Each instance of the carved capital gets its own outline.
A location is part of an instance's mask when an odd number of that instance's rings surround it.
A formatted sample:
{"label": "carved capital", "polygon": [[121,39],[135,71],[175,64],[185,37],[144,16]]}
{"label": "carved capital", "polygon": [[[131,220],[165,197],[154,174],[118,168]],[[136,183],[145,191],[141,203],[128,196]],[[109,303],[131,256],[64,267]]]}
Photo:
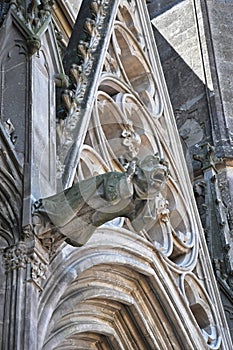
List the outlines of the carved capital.
{"label": "carved capital", "polygon": [[5,265],[6,271],[7,273],[13,270],[22,268],[25,269],[28,261],[26,245],[24,243],[20,242],[17,245],[7,248],[4,253]]}
{"label": "carved capital", "polygon": [[48,262],[42,255],[37,248],[34,247],[33,250],[29,249],[27,245],[23,242],[19,242],[19,243],[13,246],[9,247],[5,250],[4,255],[6,274],[14,270],[24,269],[27,276],[27,281],[33,281],[37,287],[41,289],[41,283],[46,277],[47,266]]}

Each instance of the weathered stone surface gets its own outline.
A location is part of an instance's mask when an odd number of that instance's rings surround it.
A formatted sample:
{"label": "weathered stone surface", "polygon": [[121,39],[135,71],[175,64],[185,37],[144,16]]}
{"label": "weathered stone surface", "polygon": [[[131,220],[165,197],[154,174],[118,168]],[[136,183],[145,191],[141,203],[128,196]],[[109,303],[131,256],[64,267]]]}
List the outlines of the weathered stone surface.
{"label": "weathered stone surface", "polygon": [[[233,48],[232,41],[233,28],[232,21],[232,4],[228,1],[186,1],[152,1],[149,7],[153,24],[155,28],[155,35],[177,123],[186,153],[186,159],[188,163],[190,175],[194,182],[194,187],[199,208],[206,235],[207,243],[213,260],[219,256],[221,263],[221,278],[226,279],[224,283],[225,289],[220,285],[224,301],[228,292],[228,302],[232,300],[231,291],[231,267],[228,262],[231,258],[233,244],[231,232],[232,228],[232,203],[233,199],[232,184],[232,106],[232,52]],[[210,178],[205,181],[206,170],[201,171],[200,166],[195,160],[191,160],[196,153],[202,153],[201,148],[207,141],[215,146],[215,155],[222,158],[222,162],[218,160],[213,167],[217,166],[216,181],[214,186]],[[221,215],[226,215],[225,219],[221,219]],[[222,210],[218,207],[223,202]],[[221,226],[221,220],[226,222]],[[229,243],[226,249],[226,239]],[[228,320],[232,326],[229,315]],[[193,124],[193,128],[187,127]]]}
{"label": "weathered stone surface", "polygon": [[[34,217],[36,221],[35,227],[38,237],[42,238],[44,233],[55,229],[67,238],[66,241],[77,246],[81,246],[88,242],[96,228],[110,221],[120,217],[125,217],[129,219],[135,231],[139,232],[150,228],[158,220],[160,215],[166,208],[166,200],[162,197],[161,193],[164,189],[169,173],[167,163],[157,155],[148,155],[145,159],[141,160],[135,159],[130,163],[126,172],[108,172],[79,182],[68,189],[51,197],[40,199],[35,205],[35,210]],[[43,216],[46,221],[51,220],[50,226],[43,225]],[[42,225],[37,222],[42,219]]]}
{"label": "weathered stone surface", "polygon": [[[69,49],[74,50],[65,75],[58,51],[52,23],[45,21],[51,4],[46,1],[41,4],[16,1],[9,10],[0,30],[0,43],[4,43],[3,51],[14,39],[9,31],[19,32],[26,49],[27,74],[24,103],[20,104],[24,147],[21,152],[23,167],[19,164],[19,152],[14,152],[14,123],[6,118],[3,130],[0,176],[0,222],[1,252],[4,258],[4,269],[0,269],[0,277],[4,282],[4,317],[0,318],[3,350],[22,349],[38,350],[63,349],[119,350],[158,349],[207,350],[211,348],[225,350],[232,349],[232,345],[195,203],[170,102],[144,0],[98,1],[83,1],[80,17],[83,21],[77,24],[79,38],[74,35]],[[160,195],[151,196],[149,205],[140,206],[144,192],[134,184],[132,203],[141,197],[135,211],[135,226],[125,217],[117,217],[96,229],[88,242],[81,247],[71,247],[54,228],[46,231],[51,224],[49,220],[37,221],[46,232],[40,236],[32,224],[32,204],[37,199],[53,195],[57,201],[60,197],[55,175],[65,180],[65,187],[78,188],[80,183],[90,184],[93,178],[109,179],[117,173],[117,177],[125,179],[135,156],[141,160],[155,153],[169,161],[169,175]],[[183,81],[189,95],[185,99],[185,87],[181,94],[182,102],[176,110],[187,146],[195,147],[197,142],[207,139],[208,120],[201,121],[197,106],[205,97],[200,66],[196,64],[195,38],[194,44],[187,38],[187,44],[195,59],[190,69],[191,55],[183,73],[189,72],[195,67],[196,77],[190,90],[191,75],[178,74],[178,80],[174,84],[174,99],[178,96],[179,83]],[[120,202],[126,191],[117,192],[118,182],[109,181],[96,189],[98,205],[103,200]],[[217,190],[217,181],[211,177],[212,171],[217,171],[211,147],[207,147],[207,162],[201,153],[204,168],[199,163],[194,175],[208,172],[209,188]],[[221,198],[216,196],[217,213],[226,248],[228,233],[224,218],[224,204]],[[62,103],[65,113],[55,116],[55,80],[59,91],[57,103]],[[221,267],[224,256],[215,262],[219,269],[219,279],[226,287],[231,281],[223,276]],[[71,21],[65,3],[59,2],[62,21]],[[185,35],[176,28],[177,41],[184,56],[187,52],[180,40],[185,41]],[[196,189],[202,204],[206,187],[201,182]],[[189,1],[184,3],[189,20],[195,18]],[[189,22],[185,27],[190,36],[194,28]],[[102,223],[102,217],[95,216],[95,223]],[[172,10],[173,1],[156,4],[166,4]],[[59,153],[58,168],[55,167],[55,157]],[[64,217],[61,202],[59,220]],[[57,122],[57,138],[55,140],[55,126]],[[187,136],[194,127],[196,133]],[[173,16],[181,23],[177,13]],[[202,103],[199,112],[205,110]],[[27,40],[32,38],[32,46]],[[195,91],[201,86],[203,91]],[[149,223],[145,227],[140,222]],[[185,119],[187,110],[190,115]],[[56,26],[60,23],[56,17]]]}

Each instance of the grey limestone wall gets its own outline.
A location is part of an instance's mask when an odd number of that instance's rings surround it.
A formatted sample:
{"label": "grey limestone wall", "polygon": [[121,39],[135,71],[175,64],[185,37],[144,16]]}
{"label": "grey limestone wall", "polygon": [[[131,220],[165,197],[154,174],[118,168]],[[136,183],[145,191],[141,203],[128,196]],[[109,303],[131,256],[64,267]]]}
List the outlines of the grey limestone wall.
{"label": "grey limestone wall", "polygon": [[[178,127],[189,167],[191,178],[193,177],[193,171],[196,172],[200,170],[200,164],[197,162],[193,162],[193,154],[197,152],[198,145],[206,141],[211,142],[211,124],[209,118],[209,108],[208,99],[212,89],[212,85],[207,58],[206,45],[201,44],[205,42],[202,22],[196,23],[201,16],[200,7],[193,5],[193,1],[189,0],[181,1],[152,1],[149,7],[152,18],[155,36],[167,84]],[[203,68],[206,61],[207,67]]]}
{"label": "grey limestone wall", "polygon": [[[233,63],[232,59],[233,53],[233,4],[231,0],[208,0],[204,2],[206,7],[203,6],[205,28],[209,35],[207,43],[211,61],[211,69],[213,80],[215,96],[216,113],[215,117],[216,123],[220,130],[220,134],[216,134],[216,145],[220,144],[223,148],[222,153],[224,156],[232,158],[233,154],[232,149],[233,115]],[[225,142],[220,143],[220,139],[225,139]]]}
{"label": "grey limestone wall", "polygon": [[[233,90],[232,86],[233,64],[232,60],[233,52],[233,12],[232,1],[215,0],[195,1],[190,0],[156,1],[152,0],[148,7],[154,28],[155,35],[173,108],[175,113],[180,134],[191,156],[195,153],[194,144],[209,142],[214,145],[218,156],[232,158],[233,154],[232,149],[233,118],[232,114],[233,108]],[[194,136],[192,131],[187,133],[187,124],[192,126],[192,130],[196,130]],[[202,130],[197,138],[197,133],[200,126]],[[194,170],[197,165],[193,162]],[[195,122],[191,122],[194,118]]]}

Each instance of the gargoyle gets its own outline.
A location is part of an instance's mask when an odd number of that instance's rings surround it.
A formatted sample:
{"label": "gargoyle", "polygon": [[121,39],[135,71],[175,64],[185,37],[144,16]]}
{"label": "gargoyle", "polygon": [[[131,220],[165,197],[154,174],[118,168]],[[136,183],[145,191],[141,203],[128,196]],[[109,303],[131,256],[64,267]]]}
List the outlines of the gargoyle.
{"label": "gargoyle", "polygon": [[169,173],[167,163],[157,155],[148,155],[144,160],[140,161],[135,158],[129,164],[127,171],[123,172],[109,172],[81,181],[60,193],[47,198],[41,199],[35,203],[34,218],[44,219],[43,227],[38,227],[41,225],[35,225],[35,230],[40,234],[54,228],[61,234],[66,237],[66,241],[71,244],[77,246],[81,246],[87,242],[97,227],[118,217],[124,217],[129,218],[134,229],[138,232],[157,219],[157,199],[167,180]]}

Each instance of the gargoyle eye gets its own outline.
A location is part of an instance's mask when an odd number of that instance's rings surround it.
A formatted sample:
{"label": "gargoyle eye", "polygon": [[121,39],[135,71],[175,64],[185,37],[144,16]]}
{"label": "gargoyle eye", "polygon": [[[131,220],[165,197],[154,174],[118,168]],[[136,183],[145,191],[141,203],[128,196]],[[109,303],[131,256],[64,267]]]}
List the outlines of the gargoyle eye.
{"label": "gargoyle eye", "polygon": [[157,170],[155,171],[151,174],[151,179],[153,180],[160,181],[164,181],[164,176],[165,178],[164,172],[162,172]]}

